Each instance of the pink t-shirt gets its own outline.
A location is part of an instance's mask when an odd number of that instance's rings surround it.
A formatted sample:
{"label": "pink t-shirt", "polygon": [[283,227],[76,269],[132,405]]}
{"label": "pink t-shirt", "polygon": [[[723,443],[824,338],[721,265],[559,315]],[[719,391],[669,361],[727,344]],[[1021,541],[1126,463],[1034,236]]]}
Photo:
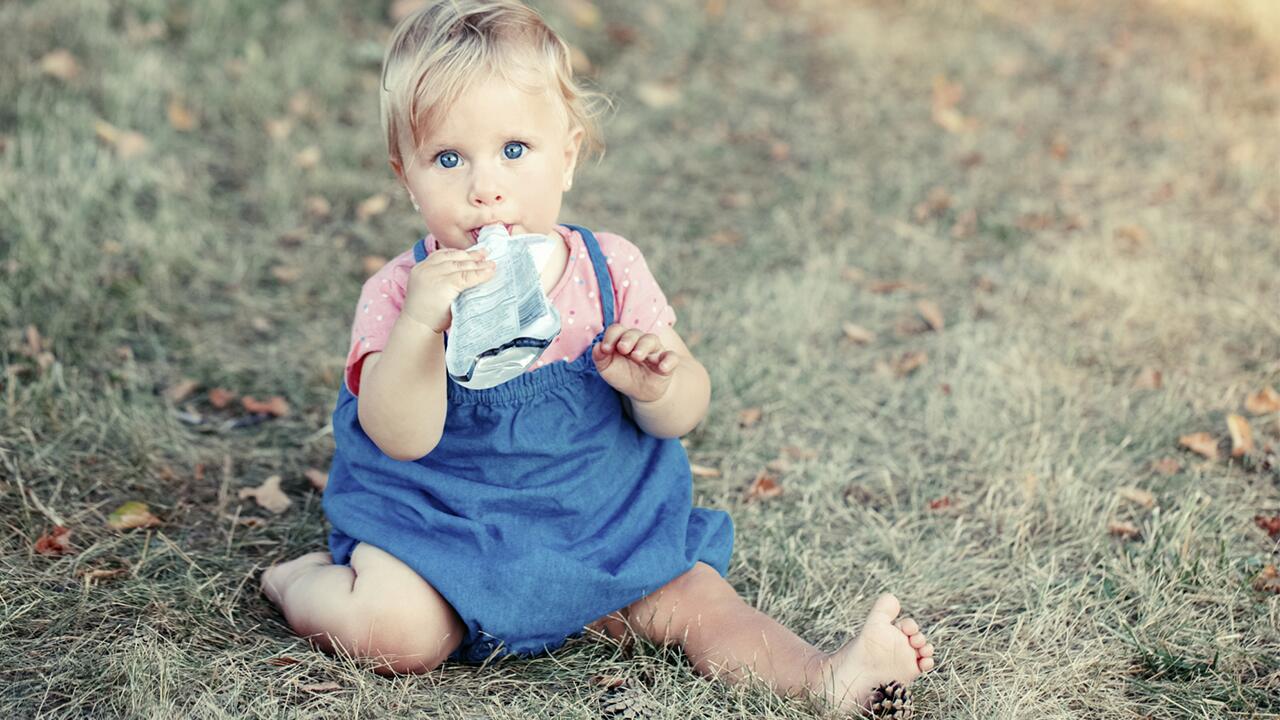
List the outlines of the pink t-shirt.
{"label": "pink t-shirt", "polygon": [[[564,272],[548,295],[561,315],[561,332],[526,373],[551,362],[574,360],[588,349],[603,323],[596,277],[584,242],[580,234],[563,226],[555,227],[566,243],[569,255]],[[411,249],[388,262],[364,284],[352,328],[350,350],[346,360],[345,379],[351,393],[358,396],[361,367],[366,356],[384,349],[392,327],[403,306],[410,271],[416,263]],[[676,316],[638,248],[621,236],[600,231],[596,237],[606,261],[613,287],[615,322],[649,333],[661,326],[673,326]],[[430,234],[426,239],[427,252],[434,252],[439,246]]]}

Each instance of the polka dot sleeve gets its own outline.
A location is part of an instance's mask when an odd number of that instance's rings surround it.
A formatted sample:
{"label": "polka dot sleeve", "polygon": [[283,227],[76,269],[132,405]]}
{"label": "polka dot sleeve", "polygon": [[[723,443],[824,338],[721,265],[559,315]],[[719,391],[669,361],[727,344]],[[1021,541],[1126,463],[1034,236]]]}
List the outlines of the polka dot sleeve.
{"label": "polka dot sleeve", "polygon": [[349,391],[358,397],[360,376],[364,359],[371,353],[380,352],[385,348],[390,332],[403,306],[409,274],[415,262],[411,250],[390,261],[364,283],[352,326],[350,348],[346,361],[344,376]]}
{"label": "polka dot sleeve", "polygon": [[649,333],[660,327],[675,325],[676,314],[649,268],[643,255],[635,245],[620,236],[609,233],[598,233],[597,238],[606,257],[615,293],[615,309],[617,321],[625,326]]}

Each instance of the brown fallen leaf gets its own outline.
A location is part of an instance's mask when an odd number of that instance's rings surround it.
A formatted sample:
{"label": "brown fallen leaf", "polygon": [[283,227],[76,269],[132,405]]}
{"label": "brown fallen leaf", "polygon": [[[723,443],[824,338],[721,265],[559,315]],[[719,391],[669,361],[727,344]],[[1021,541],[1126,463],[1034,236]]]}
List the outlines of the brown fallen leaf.
{"label": "brown fallen leaf", "polygon": [[66,49],[56,49],[43,56],[39,62],[40,72],[63,81],[71,81],[76,79],[81,71],[80,64],[74,55]]}
{"label": "brown fallen leaf", "polygon": [[113,529],[122,530],[153,527],[160,524],[160,520],[150,512],[148,504],[138,501],[129,501],[122,504],[107,517],[107,525]]}
{"label": "brown fallen leaf", "polygon": [[363,221],[382,214],[389,208],[390,203],[390,199],[385,193],[378,193],[363,200],[356,208],[356,215],[357,219]]}
{"label": "brown fallen leaf", "polygon": [[712,478],[720,477],[722,474],[719,469],[698,464],[691,463],[690,465],[693,477]]}
{"label": "brown fallen leaf", "polygon": [[180,402],[190,396],[199,385],[199,381],[188,378],[183,378],[165,390],[164,395],[170,401],[176,403]]}
{"label": "brown fallen leaf", "polygon": [[58,525],[36,540],[34,547],[35,553],[52,556],[63,556],[75,552],[69,541],[71,531],[64,526]]}
{"label": "brown fallen leaf", "polygon": [[1116,493],[1121,498],[1134,503],[1148,509],[1154,507],[1156,503],[1156,499],[1153,493],[1146,490],[1130,486],[1124,486],[1117,489]]}
{"label": "brown fallen leaf", "polygon": [[926,198],[915,205],[912,212],[914,219],[918,222],[923,222],[943,214],[951,208],[952,202],[951,196],[945,188],[938,186],[931,188]]}
{"label": "brown fallen leaf", "polygon": [[146,152],[149,148],[149,141],[142,134],[135,131],[119,129],[107,122],[99,120],[94,123],[95,133],[99,139],[114,149],[118,157],[122,159],[128,159]]}
{"label": "brown fallen leaf", "polygon": [[172,97],[168,103],[166,109],[167,117],[171,127],[180,132],[189,132],[197,128],[199,124],[198,118],[193,111],[180,100]]}
{"label": "brown fallen leaf", "polygon": [[953,503],[951,496],[942,496],[928,502],[928,509],[932,511],[936,511],[951,507]]}
{"label": "brown fallen leaf", "polygon": [[762,418],[763,412],[761,408],[757,407],[750,407],[739,412],[738,417],[739,426],[743,428],[748,428],[753,426]]}
{"label": "brown fallen leaf", "polygon": [[902,378],[911,374],[927,363],[928,358],[927,353],[920,351],[909,351],[896,358],[891,362],[890,366],[895,376]]}
{"label": "brown fallen leaf", "polygon": [[1151,367],[1144,367],[1136,375],[1132,384],[1135,389],[1156,390],[1162,388],[1162,371]]}
{"label": "brown fallen leaf", "polygon": [[1259,415],[1280,412],[1280,394],[1270,385],[1245,398],[1245,410],[1254,415]]}
{"label": "brown fallen leaf", "polygon": [[1178,444],[1211,460],[1218,460],[1218,441],[1213,435],[1207,432],[1199,432],[1181,436]]}
{"label": "brown fallen leaf", "polygon": [[318,491],[323,492],[327,486],[328,476],[328,472],[313,468],[309,468],[304,472],[304,476],[308,481],[312,487]]}
{"label": "brown fallen leaf", "polygon": [[1270,516],[1258,515],[1253,518],[1256,525],[1267,532],[1269,537],[1274,538],[1280,537],[1280,515]]}
{"label": "brown fallen leaf", "polygon": [[719,247],[729,247],[739,245],[744,239],[741,233],[730,229],[715,231],[707,238],[707,242],[712,245]]}
{"label": "brown fallen leaf", "polygon": [[291,505],[292,501],[281,489],[281,477],[277,475],[269,476],[260,486],[253,488],[242,488],[237,495],[241,499],[247,499],[252,498],[260,506],[275,514],[283,513]]}
{"label": "brown fallen leaf", "polygon": [[1108,534],[1125,540],[1134,539],[1140,536],[1140,530],[1132,523],[1128,521],[1113,521],[1108,524]]}
{"label": "brown fallen leaf", "polygon": [[747,489],[744,500],[749,503],[758,500],[766,500],[779,496],[783,493],[783,489],[777,481],[777,478],[762,470],[755,478]]}
{"label": "brown fallen leaf", "polygon": [[1228,414],[1227,423],[1232,445],[1231,458],[1240,457],[1254,450],[1254,444],[1252,430],[1245,418],[1236,414]]}
{"label": "brown fallen leaf", "polygon": [[220,387],[215,387],[208,392],[208,398],[211,405],[218,409],[224,409],[239,396],[236,393]]}
{"label": "brown fallen leaf", "polygon": [[791,466],[790,461],[783,457],[779,457],[766,462],[766,469],[772,472],[780,474],[785,474],[791,470]]}
{"label": "brown fallen leaf", "polygon": [[622,675],[610,674],[597,674],[589,678],[589,683],[594,686],[606,688],[614,688],[623,686],[628,683],[628,678]]}
{"label": "brown fallen leaf", "polygon": [[268,658],[265,662],[270,665],[278,667],[284,667],[300,663],[299,660],[290,656],[279,656],[277,657]]}
{"label": "brown fallen leaf", "polygon": [[942,76],[936,76],[933,83],[933,97],[931,111],[931,116],[934,123],[951,133],[961,133],[975,128],[977,124],[973,118],[966,117],[955,107],[964,96],[963,87],[957,83],[952,83]]}
{"label": "brown fallen leaf", "polygon": [[1182,467],[1181,462],[1174,458],[1166,457],[1153,462],[1151,466],[1154,471],[1163,475],[1168,476],[1174,475],[1181,471]]}
{"label": "brown fallen leaf", "polygon": [[710,19],[719,19],[724,15],[726,7],[726,0],[706,0],[704,11],[705,15]]}
{"label": "brown fallen leaf", "polygon": [[876,338],[875,333],[859,325],[848,322],[844,322],[842,327],[845,338],[857,344],[868,344],[873,342]]}
{"label": "brown fallen leaf", "polygon": [[944,317],[938,305],[931,300],[926,299],[922,299],[916,302],[916,308],[921,316],[935,332],[941,332],[945,327],[945,322]]}
{"label": "brown fallen leaf", "polygon": [[1252,583],[1252,587],[1258,591],[1275,593],[1280,594],[1280,574],[1274,564],[1269,564],[1255,577]]}
{"label": "brown fallen leaf", "polygon": [[265,401],[261,401],[252,396],[244,396],[241,401],[243,408],[250,413],[265,413],[277,417],[283,417],[289,414],[290,408],[286,400],[280,396],[273,396]]}
{"label": "brown fallen leaf", "polygon": [[128,574],[129,570],[125,568],[94,568],[83,571],[80,575],[86,583],[95,584],[99,581],[103,580],[114,579]]}

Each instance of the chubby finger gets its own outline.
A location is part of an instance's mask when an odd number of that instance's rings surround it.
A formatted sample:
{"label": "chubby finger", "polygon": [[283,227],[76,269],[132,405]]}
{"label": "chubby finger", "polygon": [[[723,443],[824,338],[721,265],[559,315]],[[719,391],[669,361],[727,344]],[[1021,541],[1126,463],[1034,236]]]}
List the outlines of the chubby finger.
{"label": "chubby finger", "polygon": [[679,354],[671,350],[667,350],[661,352],[655,353],[647,358],[647,363],[653,371],[665,376],[673,373],[679,364]]}
{"label": "chubby finger", "polygon": [[626,332],[627,328],[623,325],[619,323],[614,323],[605,329],[603,336],[599,344],[604,351],[611,351],[618,338]]}
{"label": "chubby finger", "polygon": [[661,341],[656,335],[650,334],[642,334],[635,342],[629,351],[625,350],[625,346],[623,342],[619,343],[620,352],[626,353],[633,359],[639,361],[645,361],[656,353],[660,353],[663,349]]}
{"label": "chubby finger", "polygon": [[603,351],[610,352],[615,352],[625,355],[629,353],[642,333],[636,329],[626,328],[620,325],[610,326],[610,330],[616,327],[620,329],[610,341],[608,331],[601,343]]}

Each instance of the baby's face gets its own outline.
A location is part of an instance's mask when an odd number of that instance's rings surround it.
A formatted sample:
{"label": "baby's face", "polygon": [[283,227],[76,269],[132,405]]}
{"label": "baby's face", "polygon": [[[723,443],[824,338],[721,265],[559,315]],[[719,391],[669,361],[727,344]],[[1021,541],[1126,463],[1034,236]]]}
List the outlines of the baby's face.
{"label": "baby's face", "polygon": [[480,227],[493,223],[507,224],[511,232],[551,233],[558,217],[563,192],[570,186],[582,132],[569,129],[567,115],[551,93],[530,93],[496,76],[477,84],[456,101],[425,140],[401,178],[421,208],[421,217],[442,247],[465,248],[474,244]]}

